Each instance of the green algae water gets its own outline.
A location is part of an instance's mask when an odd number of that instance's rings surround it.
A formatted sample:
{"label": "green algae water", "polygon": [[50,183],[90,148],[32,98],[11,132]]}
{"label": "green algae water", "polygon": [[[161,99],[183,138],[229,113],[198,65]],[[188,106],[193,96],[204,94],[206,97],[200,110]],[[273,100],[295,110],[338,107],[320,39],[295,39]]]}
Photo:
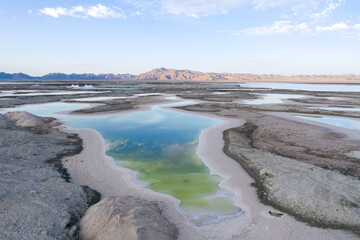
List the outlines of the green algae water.
{"label": "green algae water", "polygon": [[209,223],[223,216],[239,213],[240,209],[233,204],[234,194],[218,186],[221,180],[221,176],[211,175],[209,170],[195,153],[200,133],[203,129],[211,127],[222,122],[218,120],[164,109],[159,106],[155,106],[149,111],[142,111],[125,114],[120,114],[101,116],[70,116],[59,114],[53,114],[54,110],[59,111],[82,108],[85,104],[49,103],[49,104],[25,106],[17,109],[10,109],[10,111],[27,111],[38,115],[55,117],[67,121],[69,126],[79,129],[90,128],[99,132],[105,140],[107,150],[106,154],[112,157],[119,165],[135,171],[137,179],[145,184],[147,188],[173,196],[181,201],[180,208],[192,216],[192,221],[196,224],[202,224]]}

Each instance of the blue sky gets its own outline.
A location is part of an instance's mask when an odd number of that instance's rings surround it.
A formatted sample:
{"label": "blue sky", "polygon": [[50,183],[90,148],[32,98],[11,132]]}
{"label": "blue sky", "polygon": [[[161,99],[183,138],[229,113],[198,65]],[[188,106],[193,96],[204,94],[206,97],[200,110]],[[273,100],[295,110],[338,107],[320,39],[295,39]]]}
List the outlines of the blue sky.
{"label": "blue sky", "polygon": [[34,75],[41,75],[50,72],[81,73],[85,72],[102,73],[131,73],[136,74],[160,67],[197,70],[207,72],[269,73],[276,74],[336,74],[351,73],[360,74],[360,0],[174,0],[96,0],[81,1],[55,0],[0,0],[0,71],[11,72],[23,72]]}

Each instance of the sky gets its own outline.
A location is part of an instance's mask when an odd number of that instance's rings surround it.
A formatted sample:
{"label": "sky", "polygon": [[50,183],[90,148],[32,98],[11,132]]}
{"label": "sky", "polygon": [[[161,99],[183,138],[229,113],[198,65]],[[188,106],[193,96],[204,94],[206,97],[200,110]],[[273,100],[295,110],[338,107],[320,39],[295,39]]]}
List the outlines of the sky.
{"label": "sky", "polygon": [[147,0],[89,0],[85,1],[53,0],[0,0],[0,71],[12,73],[21,72],[37,76],[53,72],[76,73],[125,73],[138,74],[159,67],[196,70],[204,72],[219,72],[292,75],[297,74],[360,74],[360,0],[354,0]]}

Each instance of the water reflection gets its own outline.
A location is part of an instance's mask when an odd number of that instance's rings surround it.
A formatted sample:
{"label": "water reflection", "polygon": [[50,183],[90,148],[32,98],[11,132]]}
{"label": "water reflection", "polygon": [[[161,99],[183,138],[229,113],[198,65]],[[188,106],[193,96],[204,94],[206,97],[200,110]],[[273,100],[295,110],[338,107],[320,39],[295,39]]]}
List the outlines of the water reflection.
{"label": "water reflection", "polygon": [[[99,116],[81,116],[56,114],[52,112],[79,109],[87,104],[59,103],[49,103],[47,104],[25,106],[11,110],[26,111],[43,116],[52,116],[66,121],[68,126],[79,129],[92,128],[99,132],[105,139],[108,155],[114,158],[119,165],[129,168],[135,171],[137,179],[147,184],[147,187],[155,191],[171,195],[182,201],[180,207],[192,216],[192,221],[197,224],[210,223],[220,219],[224,216],[239,213],[240,209],[233,204],[234,194],[218,186],[221,180],[221,176],[211,175],[209,170],[197,156],[195,152],[198,144],[199,135],[202,129],[208,128],[220,123],[220,120],[177,112],[165,109],[159,106],[154,106],[150,111],[134,112],[126,114]],[[178,102],[161,106],[170,106],[179,105]]]}

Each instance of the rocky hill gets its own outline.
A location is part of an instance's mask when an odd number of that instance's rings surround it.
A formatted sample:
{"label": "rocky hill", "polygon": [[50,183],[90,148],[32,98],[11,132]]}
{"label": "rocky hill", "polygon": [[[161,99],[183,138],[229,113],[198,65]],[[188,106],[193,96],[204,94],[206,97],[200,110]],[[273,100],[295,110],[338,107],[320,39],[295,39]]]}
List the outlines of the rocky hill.
{"label": "rocky hill", "polygon": [[161,68],[157,68],[147,72],[141,74],[134,78],[138,80],[159,80],[164,81],[168,80],[185,81],[234,81],[239,82],[246,81],[244,82],[259,81],[294,82],[360,82],[360,75],[349,74],[345,75],[300,75],[288,76],[280,75],[264,74],[260,75],[254,74],[228,73],[205,73],[196,71],[186,70],[180,70]]}
{"label": "rocky hill", "polygon": [[1,72],[0,75],[0,79],[5,80],[29,80],[33,79],[48,80],[145,80],[174,81],[204,81],[247,82],[259,81],[262,82],[350,82],[360,82],[360,75],[351,74],[339,75],[296,75],[290,76],[267,74],[255,74],[233,73],[223,73],[203,72],[188,70],[181,70],[162,68],[156,68],[152,70],[138,75],[126,74],[91,74],[93,73],[77,74],[51,73],[46,75],[37,77],[31,76],[21,73],[12,74]]}

